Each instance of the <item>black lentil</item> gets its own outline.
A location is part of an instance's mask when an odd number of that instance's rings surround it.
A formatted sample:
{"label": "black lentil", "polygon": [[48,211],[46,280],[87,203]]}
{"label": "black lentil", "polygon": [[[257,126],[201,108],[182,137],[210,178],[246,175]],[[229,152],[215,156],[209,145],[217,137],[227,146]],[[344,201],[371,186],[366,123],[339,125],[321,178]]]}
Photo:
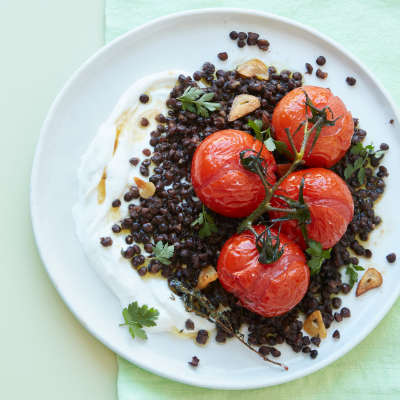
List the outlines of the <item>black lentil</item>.
{"label": "black lentil", "polygon": [[326,61],[325,57],[321,56],[319,56],[316,60],[317,65],[321,66],[325,65]]}
{"label": "black lentil", "polygon": [[351,86],[354,86],[356,83],[356,79],[352,77],[347,77],[346,79],[346,83]]}
{"label": "black lentil", "polygon": [[149,96],[146,94],[141,94],[139,98],[140,102],[144,104],[148,103],[149,99]]}
{"label": "black lentil", "polygon": [[339,339],[340,337],[340,332],[337,330],[335,330],[332,336],[333,336],[333,338]]}
{"label": "black lentil", "polygon": [[316,72],[316,76],[321,79],[326,79],[328,77],[328,73],[327,72],[323,72],[322,70],[318,68]]}
{"label": "black lentil", "polygon": [[188,330],[194,330],[195,328],[194,322],[192,320],[188,319],[185,323],[185,328]]}
{"label": "black lentil", "polygon": [[350,310],[346,307],[344,307],[342,308],[340,313],[342,317],[347,318],[351,317],[351,315]]}
{"label": "black lentil", "polygon": [[202,345],[206,344],[207,341],[209,336],[207,331],[205,330],[199,330],[197,335],[196,340],[197,343]]}
{"label": "black lentil", "polygon": [[193,75],[194,80],[196,81],[200,81],[202,77],[202,73],[200,71],[196,71]]}
{"label": "black lentil", "polygon": [[126,244],[130,245],[133,244],[133,239],[132,235],[126,235],[125,240]]}
{"label": "black lentil", "polygon": [[100,242],[102,246],[107,247],[111,246],[113,244],[113,240],[109,237],[102,237],[101,239],[100,237]]}
{"label": "black lentil", "polygon": [[121,206],[121,201],[118,199],[117,199],[112,202],[112,206],[113,208],[117,208]]}
{"label": "black lentil", "polygon": [[149,120],[148,122],[147,118],[143,118],[145,117],[141,118],[140,123],[141,126],[145,127],[149,125]]}
{"label": "black lentil", "polygon": [[395,253],[391,253],[387,255],[386,258],[389,263],[394,263],[396,260],[396,255]]}
{"label": "black lentil", "polygon": [[312,350],[310,354],[311,358],[314,359],[318,356],[318,351],[316,350]]}
{"label": "black lentil", "polygon": [[192,356],[192,361],[188,362],[189,364],[190,365],[194,367],[197,367],[200,361],[195,355],[193,358]]}
{"label": "black lentil", "polygon": [[118,233],[121,232],[121,227],[118,225],[116,224],[112,226],[112,230],[114,233]]}
{"label": "black lentil", "polygon": [[218,54],[218,58],[223,61],[226,61],[228,58],[228,54],[225,52],[220,53]]}
{"label": "black lentil", "polygon": [[240,39],[237,41],[237,44],[240,49],[241,48],[245,47],[246,43],[244,40]]}
{"label": "black lentil", "polygon": [[139,158],[135,157],[131,158],[129,161],[132,165],[137,166],[140,160]]}
{"label": "black lentil", "polygon": [[239,39],[243,40],[247,39],[247,34],[244,32],[239,32],[239,33],[238,35]]}
{"label": "black lentil", "polygon": [[259,38],[259,34],[251,32],[248,32],[247,43],[250,46],[256,45]]}
{"label": "black lentil", "polygon": [[230,32],[229,36],[232,40],[236,40],[238,37],[238,33],[235,31],[231,31],[233,32]]}
{"label": "black lentil", "polygon": [[311,75],[313,71],[313,68],[311,64],[307,63],[305,65],[307,70],[306,74],[310,74]]}
{"label": "black lentil", "polygon": [[149,157],[151,154],[151,150],[150,150],[146,148],[147,149],[143,149],[142,152],[145,156]]}
{"label": "black lentil", "polygon": [[268,40],[263,39],[259,39],[257,42],[257,46],[263,51],[268,51],[270,44],[268,41]]}

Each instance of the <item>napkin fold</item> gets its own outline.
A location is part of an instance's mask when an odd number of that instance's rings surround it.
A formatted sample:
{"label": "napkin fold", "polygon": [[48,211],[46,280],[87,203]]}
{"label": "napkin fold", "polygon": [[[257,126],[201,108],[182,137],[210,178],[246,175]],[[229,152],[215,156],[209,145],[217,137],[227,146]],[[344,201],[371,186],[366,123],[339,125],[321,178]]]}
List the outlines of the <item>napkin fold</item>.
{"label": "napkin fold", "polygon": [[[245,2],[236,0],[150,0],[106,0],[105,6],[106,28],[105,39],[107,43],[137,26],[162,16],[191,9],[226,7],[248,8],[277,14],[297,21],[314,28],[340,43],[365,63],[385,86],[398,106],[400,105],[400,81],[398,77],[400,60],[400,0],[348,0],[344,1],[300,0],[288,0],[280,2],[269,0],[249,0]],[[315,400],[357,399],[370,400],[400,400],[400,361],[396,335],[400,330],[400,300],[399,298],[388,314],[372,333],[350,352],[332,364],[313,374],[289,383],[267,388],[242,391],[215,390],[198,388],[171,381],[148,372],[132,364],[118,356],[119,371],[118,380],[118,392],[119,400],[170,400],[204,399],[211,400],[257,400],[261,399],[276,400]]]}

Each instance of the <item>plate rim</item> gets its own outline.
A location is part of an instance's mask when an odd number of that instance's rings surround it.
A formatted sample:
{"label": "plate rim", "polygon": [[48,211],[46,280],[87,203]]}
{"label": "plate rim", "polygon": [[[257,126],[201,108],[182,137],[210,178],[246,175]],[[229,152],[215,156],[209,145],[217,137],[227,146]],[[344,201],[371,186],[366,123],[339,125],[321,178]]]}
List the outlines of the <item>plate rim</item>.
{"label": "plate rim", "polygon": [[334,362],[350,351],[366,337],[384,318],[400,295],[400,284],[392,293],[379,312],[370,321],[359,334],[355,336],[339,349],[319,362],[292,374],[287,380],[284,374],[272,384],[240,384],[233,387],[215,384],[203,384],[201,380],[185,376],[174,376],[160,368],[154,367],[145,360],[137,360],[125,353],[124,349],[117,344],[108,342],[102,335],[83,322],[79,310],[74,309],[68,300],[68,294],[56,284],[52,271],[45,258],[45,247],[41,246],[40,233],[35,210],[39,202],[35,201],[36,192],[35,187],[37,182],[40,178],[37,172],[39,168],[41,150],[48,126],[65,95],[81,75],[104,54],[141,31],[169,20],[197,14],[206,15],[211,13],[222,14],[232,13],[237,14],[256,15],[287,24],[304,31],[328,43],[355,63],[373,82],[388,101],[396,118],[400,121],[400,112],[388,91],[367,66],[348,50],[340,44],[317,30],[294,20],[274,14],[253,9],[220,7],[218,8],[205,8],[183,11],[163,16],[148,22],[133,29],[106,44],[97,51],[74,72],[64,85],[53,102],[47,114],[40,132],[35,151],[32,167],[30,183],[30,208],[33,233],[41,260],[47,274],[58,293],[67,307],[83,326],[97,339],[111,350],[133,364],[150,372],[174,381],[194,386],[213,389],[238,390],[254,389],[272,386],[296,380],[315,372]]}

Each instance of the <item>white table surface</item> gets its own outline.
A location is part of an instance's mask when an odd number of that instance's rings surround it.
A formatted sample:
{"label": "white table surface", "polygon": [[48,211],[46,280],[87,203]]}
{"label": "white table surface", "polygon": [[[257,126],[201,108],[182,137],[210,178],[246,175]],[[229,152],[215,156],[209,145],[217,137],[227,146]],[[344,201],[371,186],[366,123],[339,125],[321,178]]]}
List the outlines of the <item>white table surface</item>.
{"label": "white table surface", "polygon": [[77,68],[104,45],[104,0],[0,0],[0,226],[0,399],[7,400],[81,400],[112,400],[117,398],[116,388],[117,366],[115,354],[95,339],[75,318],[62,301],[49,279],[39,258],[31,227],[29,204],[29,191],[31,167],[37,141],[42,124],[53,101],[64,84]]}

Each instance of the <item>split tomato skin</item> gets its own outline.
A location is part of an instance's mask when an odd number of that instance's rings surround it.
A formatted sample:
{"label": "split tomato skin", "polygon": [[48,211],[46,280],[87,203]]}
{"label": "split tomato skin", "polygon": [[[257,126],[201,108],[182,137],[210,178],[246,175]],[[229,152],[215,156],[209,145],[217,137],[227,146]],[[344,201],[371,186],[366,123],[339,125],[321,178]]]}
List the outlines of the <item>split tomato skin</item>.
{"label": "split tomato skin", "polygon": [[[233,235],[225,244],[220,253],[217,266],[218,277],[223,287],[237,297],[241,305],[251,311],[266,317],[278,316],[287,312],[300,302],[308,288],[310,275],[305,256],[300,247],[284,235],[280,234],[280,250],[285,243],[283,255],[275,262],[271,264],[262,264],[258,261],[259,255],[255,243],[255,237],[251,232],[246,231],[240,234]],[[265,226],[259,225],[254,227],[258,235],[265,230]],[[273,237],[279,233],[275,230],[271,229]],[[271,241],[275,244],[275,240]]]}
{"label": "split tomato skin", "polygon": [[[305,96],[303,90],[307,93],[314,106],[320,109],[327,106],[331,108],[333,115],[327,110],[328,120],[332,120],[340,117],[332,127],[327,126],[323,127],[314,147],[310,155],[310,152],[315,135],[315,130],[312,134],[307,143],[304,157],[305,165],[312,167],[319,167],[330,168],[341,158],[342,158],[350,146],[352,137],[354,132],[354,124],[351,113],[347,110],[345,105],[339,97],[333,95],[329,89],[313,86],[303,86],[305,87],[295,89],[284,96],[275,109],[271,121],[275,131],[276,140],[284,142],[288,146],[288,150],[292,152],[286,133],[284,129],[289,128],[292,136],[300,125],[305,119]],[[304,126],[296,134],[293,139],[296,148],[299,152],[304,136]],[[311,111],[308,111],[308,116],[312,117]],[[309,124],[310,129],[313,124]]]}
{"label": "split tomato skin", "polygon": [[[256,140],[249,134],[236,130],[224,130],[212,134],[201,143],[194,154],[191,171],[193,187],[200,200],[210,209],[222,215],[235,218],[246,217],[252,213],[264,199],[265,193],[261,180],[258,175],[245,169],[240,162],[240,152],[249,149],[259,152],[262,145],[260,141]],[[264,147],[261,154],[265,159],[267,164],[268,179],[271,184],[275,183],[276,164],[272,154]]]}
{"label": "split tomato skin", "polygon": [[[311,215],[311,223],[307,225],[307,229],[309,238],[321,243],[324,249],[329,249],[341,239],[353,217],[354,209],[354,203],[351,193],[346,184],[341,178],[332,171],[322,168],[312,168],[304,170],[296,171],[289,175],[281,184],[275,194],[285,196],[298,201],[301,181],[304,175],[304,182],[303,196]],[[306,249],[307,247],[297,220],[282,221],[281,232],[294,241],[299,244],[302,249]],[[287,204],[282,200],[274,198],[271,201],[271,206],[283,208],[287,208]],[[287,214],[275,212],[269,212],[269,216],[271,220],[279,218]]]}

